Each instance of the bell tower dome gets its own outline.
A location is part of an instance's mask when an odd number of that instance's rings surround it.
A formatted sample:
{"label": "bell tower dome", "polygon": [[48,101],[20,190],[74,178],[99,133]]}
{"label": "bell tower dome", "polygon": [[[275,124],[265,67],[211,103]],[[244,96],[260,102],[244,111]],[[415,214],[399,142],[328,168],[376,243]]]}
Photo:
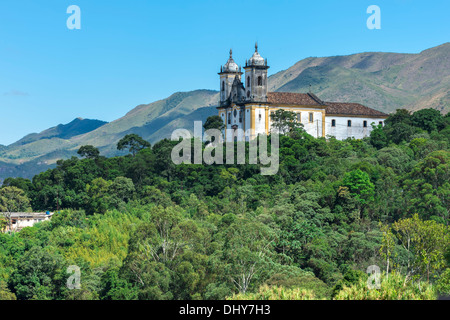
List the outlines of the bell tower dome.
{"label": "bell tower dome", "polygon": [[220,105],[226,105],[229,100],[232,87],[234,81],[236,77],[240,80],[242,74],[241,69],[235,62],[232,57],[232,51],[230,48],[230,55],[228,60],[224,66],[221,66],[219,74],[220,78]]}
{"label": "bell tower dome", "polygon": [[270,68],[267,64],[267,59],[264,59],[258,52],[258,45],[256,42],[255,47],[255,51],[251,58],[247,61],[244,68],[245,72],[246,101],[250,102],[267,102],[268,83],[267,82],[267,70]]}

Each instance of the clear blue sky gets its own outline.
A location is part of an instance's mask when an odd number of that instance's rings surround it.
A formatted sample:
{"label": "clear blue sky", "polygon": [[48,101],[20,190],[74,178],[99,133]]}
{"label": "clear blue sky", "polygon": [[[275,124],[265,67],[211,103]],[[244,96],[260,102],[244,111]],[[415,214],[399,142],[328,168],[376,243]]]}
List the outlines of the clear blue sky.
{"label": "clear blue sky", "polygon": [[[233,0],[221,1],[79,0],[2,0],[0,4],[0,144],[9,144],[32,132],[38,132],[61,123],[67,123],[77,117],[90,118],[111,121],[120,117],[137,105],[164,98],[175,92],[199,89],[218,89],[218,67],[226,62],[229,49],[233,48],[235,60],[241,65],[253,52],[254,42],[258,40],[261,56],[268,58],[270,75],[287,68],[299,60],[312,56],[342,55],[367,51],[381,51],[413,53],[450,41],[450,0],[418,1],[412,0],[272,1]],[[367,7],[374,4],[381,8],[381,30],[370,30],[366,27]],[[68,5],[78,5],[81,10],[81,30],[69,30],[66,26]]]}

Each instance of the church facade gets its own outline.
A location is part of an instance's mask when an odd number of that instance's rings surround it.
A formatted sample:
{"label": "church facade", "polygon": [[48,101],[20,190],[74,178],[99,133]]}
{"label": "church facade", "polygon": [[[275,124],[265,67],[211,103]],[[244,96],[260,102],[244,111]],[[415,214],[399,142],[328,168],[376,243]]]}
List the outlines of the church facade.
{"label": "church facade", "polygon": [[329,135],[341,140],[351,137],[359,139],[369,136],[372,129],[371,123],[384,125],[387,114],[357,103],[344,103],[323,101],[312,93],[268,92],[268,62],[258,52],[258,47],[256,43],[254,53],[250,59],[245,62],[244,70],[245,74],[233,59],[231,49],[229,58],[225,65],[221,67],[219,74],[220,78],[220,101],[217,110],[225,125],[224,136],[226,141],[249,141],[261,134],[269,134],[272,128],[270,115],[277,110],[282,109],[295,112],[297,121],[301,122],[305,131],[315,137],[325,137]]}

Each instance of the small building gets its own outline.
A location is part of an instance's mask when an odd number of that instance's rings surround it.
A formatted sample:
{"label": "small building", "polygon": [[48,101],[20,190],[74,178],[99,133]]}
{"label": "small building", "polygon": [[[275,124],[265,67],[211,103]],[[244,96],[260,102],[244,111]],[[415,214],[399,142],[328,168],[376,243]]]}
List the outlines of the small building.
{"label": "small building", "polygon": [[[333,136],[340,140],[353,137],[359,139],[369,136],[372,129],[372,124],[379,125],[384,125],[384,121],[388,115],[384,113],[357,103],[331,102],[324,101],[312,93],[268,92],[268,80],[267,71],[269,67],[266,59],[262,58],[258,52],[257,44],[253,56],[245,62],[245,75],[233,59],[231,50],[227,63],[221,67],[219,74],[220,78],[220,102],[217,110],[225,125],[224,134],[226,141],[250,141],[260,134],[270,134],[272,126],[271,114],[280,109],[291,111],[296,114],[296,120],[302,124],[305,131],[315,137]],[[244,74],[244,80],[240,79]]]}
{"label": "small building", "polygon": [[[43,212],[39,213],[17,212],[13,212],[15,213],[11,213],[11,230],[9,227],[9,220],[7,226],[1,231],[12,231],[17,232],[26,227],[32,227],[36,223],[47,220],[51,219],[53,213],[47,212],[48,213]],[[7,219],[8,221],[9,217],[8,213],[4,213],[0,212],[0,217]]]}

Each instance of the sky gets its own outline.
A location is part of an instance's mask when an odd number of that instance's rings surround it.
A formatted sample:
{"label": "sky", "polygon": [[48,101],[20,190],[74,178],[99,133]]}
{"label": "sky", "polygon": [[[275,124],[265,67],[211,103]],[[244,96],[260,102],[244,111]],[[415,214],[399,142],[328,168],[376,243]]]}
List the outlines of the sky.
{"label": "sky", "polygon": [[[234,60],[242,66],[253,53],[256,40],[261,55],[269,60],[269,75],[288,68],[303,58],[351,54],[370,51],[415,53],[450,41],[450,0],[421,1],[411,0],[392,0],[266,1],[246,0],[210,1],[90,0],[1,0],[0,5],[0,144],[7,145],[32,132],[38,132],[62,123],[67,123],[78,117],[111,121],[121,117],[136,106],[166,98],[175,92],[202,89],[218,90],[219,82],[217,73],[228,58],[228,52],[232,47]],[[368,29],[366,21],[372,15],[366,11],[371,4],[380,7],[380,29]],[[66,22],[72,14],[66,11],[71,4],[80,7],[80,29],[69,29]]]}

